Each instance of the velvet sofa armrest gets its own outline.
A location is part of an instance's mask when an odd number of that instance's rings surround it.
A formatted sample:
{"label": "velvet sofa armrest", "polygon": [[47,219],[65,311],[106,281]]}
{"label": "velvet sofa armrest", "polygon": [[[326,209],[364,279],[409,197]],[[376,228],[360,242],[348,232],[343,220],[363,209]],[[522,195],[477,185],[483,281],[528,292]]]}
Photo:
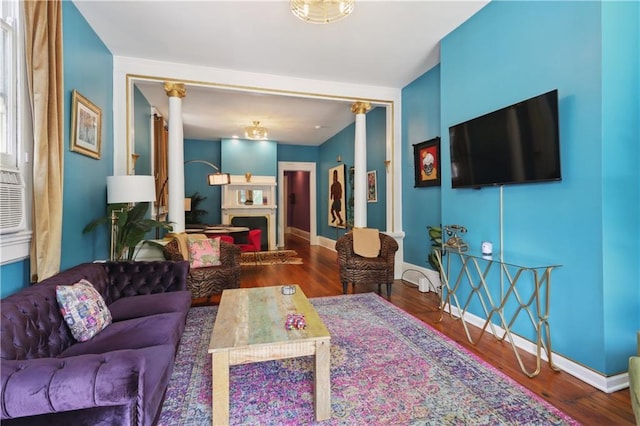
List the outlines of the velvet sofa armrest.
{"label": "velvet sofa armrest", "polygon": [[124,350],[101,354],[94,354],[63,358],[43,358],[28,360],[1,360],[1,383],[2,395],[0,419],[6,419],[105,406],[127,405],[137,410],[140,405],[138,399],[141,393],[145,363],[143,355],[133,350]]}
{"label": "velvet sofa armrest", "polygon": [[190,264],[186,261],[173,262],[169,261],[129,261],[127,262],[107,262],[103,264],[108,276],[109,284],[106,290],[107,296],[107,304],[124,297],[143,295],[176,291],[187,291],[187,277]]}

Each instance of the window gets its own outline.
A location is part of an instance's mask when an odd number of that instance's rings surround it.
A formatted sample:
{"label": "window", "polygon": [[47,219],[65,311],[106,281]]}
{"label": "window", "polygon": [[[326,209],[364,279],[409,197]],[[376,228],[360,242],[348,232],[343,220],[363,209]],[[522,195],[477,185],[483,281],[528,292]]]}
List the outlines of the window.
{"label": "window", "polygon": [[0,57],[0,145],[1,163],[3,167],[18,168],[17,147],[17,121],[16,117],[17,105],[17,34],[17,8],[18,2],[11,1],[7,2],[3,1],[0,5],[1,24],[0,41],[0,49],[2,53]]}
{"label": "window", "polygon": [[20,125],[28,123],[18,115],[28,113],[27,108],[20,108],[20,103],[24,90],[25,80],[22,75],[24,71],[22,64],[18,60],[22,48],[19,13],[20,2],[2,0],[0,4],[0,248],[0,265],[28,257],[31,233],[28,229],[29,218],[26,193],[28,184],[31,180],[28,176],[29,168],[25,167],[27,158],[26,151],[31,149],[23,146],[23,135],[32,131],[24,132]]}

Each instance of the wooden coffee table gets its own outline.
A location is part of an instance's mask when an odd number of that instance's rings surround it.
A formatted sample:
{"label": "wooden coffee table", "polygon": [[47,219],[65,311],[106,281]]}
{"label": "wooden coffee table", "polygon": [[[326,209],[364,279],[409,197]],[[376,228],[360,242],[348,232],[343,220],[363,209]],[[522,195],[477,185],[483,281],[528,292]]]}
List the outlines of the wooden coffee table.
{"label": "wooden coffee table", "polygon": [[[212,357],[212,421],[214,425],[229,424],[229,366],[257,362],[315,355],[315,378],[314,383],[316,421],[322,421],[331,418],[330,387],[330,334],[314,308],[299,287],[295,284],[295,293],[291,295],[282,295],[282,286],[252,288],[230,289],[223,291],[208,350]],[[286,330],[285,325],[287,313],[298,313],[304,315],[307,326],[302,330]]]}

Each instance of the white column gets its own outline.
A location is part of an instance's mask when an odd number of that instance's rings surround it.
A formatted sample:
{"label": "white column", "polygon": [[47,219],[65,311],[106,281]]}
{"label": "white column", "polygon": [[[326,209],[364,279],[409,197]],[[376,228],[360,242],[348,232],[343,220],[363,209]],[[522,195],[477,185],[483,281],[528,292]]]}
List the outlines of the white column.
{"label": "white column", "polygon": [[366,112],[372,108],[369,103],[360,101],[354,103],[351,108],[351,111],[356,114],[355,125],[354,158],[354,227],[367,227],[367,178],[366,173],[367,169],[366,146]]}
{"label": "white column", "polygon": [[172,222],[173,232],[185,232],[185,223],[184,200],[185,196],[184,181],[184,151],[182,105],[182,99],[186,94],[186,90],[183,83],[164,82],[164,88],[169,99],[168,146],[168,221]]}

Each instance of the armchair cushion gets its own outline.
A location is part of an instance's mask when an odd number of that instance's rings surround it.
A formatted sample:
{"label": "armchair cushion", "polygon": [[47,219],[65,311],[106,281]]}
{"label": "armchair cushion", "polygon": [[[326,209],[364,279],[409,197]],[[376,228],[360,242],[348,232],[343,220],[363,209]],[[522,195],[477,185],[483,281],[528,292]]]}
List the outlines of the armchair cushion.
{"label": "armchair cushion", "polygon": [[363,257],[372,258],[378,257],[381,244],[377,229],[365,228],[353,228],[353,247],[355,254]]}
{"label": "armchair cushion", "polygon": [[207,239],[188,240],[189,258],[190,264],[192,268],[197,268],[221,265],[220,256],[220,238],[215,238],[211,239],[207,238]]}
{"label": "armchair cushion", "polygon": [[103,298],[95,289],[91,283],[83,279],[73,285],[61,285],[56,287],[56,297],[62,314],[74,338],[80,342],[85,342],[107,327],[112,321],[111,313],[107,307]]}
{"label": "armchair cushion", "polygon": [[[195,268],[190,268],[187,278],[187,286],[191,293],[191,298],[195,299],[221,293],[225,289],[240,288],[240,265],[239,261],[240,253],[240,248],[236,245],[220,241],[220,265],[207,267]],[[164,247],[163,252],[167,260],[182,260],[183,256],[178,239],[173,237]]]}

